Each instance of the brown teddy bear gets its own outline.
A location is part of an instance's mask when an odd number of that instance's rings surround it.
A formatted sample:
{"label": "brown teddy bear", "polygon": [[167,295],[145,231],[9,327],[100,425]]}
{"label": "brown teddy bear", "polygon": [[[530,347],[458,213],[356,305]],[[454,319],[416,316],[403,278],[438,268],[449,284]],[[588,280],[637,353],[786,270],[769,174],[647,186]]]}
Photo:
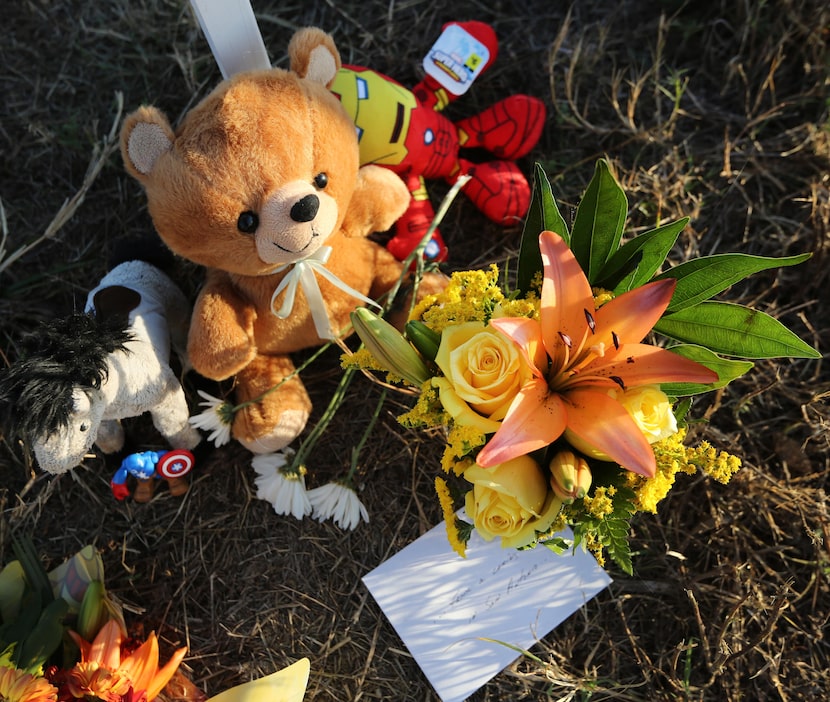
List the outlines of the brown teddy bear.
{"label": "brown teddy bear", "polygon": [[[126,168],[145,188],[151,217],[162,240],[177,254],[207,268],[206,280],[195,303],[187,347],[194,370],[212,380],[235,378],[236,404],[257,400],[235,414],[232,435],[255,454],[281,450],[303,430],[312,404],[288,354],[319,345],[348,326],[350,313],[364,298],[378,299],[399,280],[403,267],[386,249],[366,238],[367,233],[388,230],[409,205],[410,196],[404,182],[389,170],[375,166],[359,167],[356,127],[336,97],[328,89],[342,63],[332,37],[317,28],[300,29],[289,43],[290,70],[274,69],[239,74],[223,82],[185,116],[175,133],[164,115],[154,107],[142,107],[125,119],[120,142]],[[308,291],[319,285],[319,296]]]}

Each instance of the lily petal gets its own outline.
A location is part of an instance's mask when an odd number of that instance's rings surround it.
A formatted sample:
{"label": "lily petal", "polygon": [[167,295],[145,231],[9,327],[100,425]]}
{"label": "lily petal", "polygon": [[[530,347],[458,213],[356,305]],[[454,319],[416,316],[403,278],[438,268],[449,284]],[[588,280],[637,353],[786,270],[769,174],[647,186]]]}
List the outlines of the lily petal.
{"label": "lily petal", "polygon": [[588,324],[585,311],[593,312],[595,308],[590,284],[571,250],[560,236],[550,231],[545,231],[538,237],[544,269],[544,277],[541,295],[541,326],[545,346],[557,372],[564,365],[568,352],[567,343],[561,336],[566,336],[575,348],[579,348],[588,331]]}
{"label": "lily petal", "polygon": [[565,404],[559,395],[550,392],[546,382],[539,379],[533,379],[523,386],[512,403],[499,429],[478,455],[476,461],[481,467],[491,467],[549,445],[563,433],[567,423]]}
{"label": "lily petal", "polygon": [[152,631],[146,641],[134,651],[130,655],[126,660],[122,661],[120,669],[130,680],[135,691],[146,690],[157,671],[159,650],[156,635]]}
{"label": "lily petal", "polygon": [[576,435],[587,444],[595,448],[626,469],[647,477],[653,477],[656,471],[656,463],[653,450],[642,432],[622,405],[606,394],[587,390],[577,390],[568,393],[566,401],[567,407],[568,430]]}
{"label": "lily petal", "polygon": [[490,325],[512,340],[519,348],[528,364],[532,367],[534,375],[538,378],[542,378],[547,366],[548,360],[542,336],[542,330],[540,325],[537,321],[519,316],[518,318],[495,318],[490,320]]}
{"label": "lily petal", "polygon": [[109,620],[102,628],[96,636],[90,648],[88,660],[97,662],[103,667],[110,670],[118,670],[121,662],[120,649],[122,638],[122,633],[119,624],[114,620]]}
{"label": "lily petal", "polygon": [[153,700],[158,696],[170,680],[184,658],[187,651],[187,647],[182,647],[175,652],[168,661],[165,666],[158,670],[151,684],[147,690],[147,700]]}
{"label": "lily petal", "polygon": [[598,309],[595,314],[597,329],[597,342],[604,342],[607,348],[615,347],[619,344],[614,342],[613,333],[619,342],[632,343],[640,342],[651,330],[663,313],[671,300],[676,284],[675,279],[664,279],[640,286],[613,299]]}
{"label": "lily petal", "polygon": [[614,377],[622,381],[623,385],[628,388],[641,385],[674,382],[712,383],[718,381],[718,375],[707,367],[665,349],[645,344],[623,344],[618,351],[597,359],[585,370],[586,374],[598,375],[608,378]]}

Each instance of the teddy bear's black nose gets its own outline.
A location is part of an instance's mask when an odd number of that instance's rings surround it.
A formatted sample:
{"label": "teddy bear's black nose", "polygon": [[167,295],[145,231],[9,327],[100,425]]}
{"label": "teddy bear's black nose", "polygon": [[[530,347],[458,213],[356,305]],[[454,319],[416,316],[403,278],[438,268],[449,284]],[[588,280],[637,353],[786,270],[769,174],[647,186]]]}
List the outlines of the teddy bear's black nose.
{"label": "teddy bear's black nose", "polygon": [[290,215],[293,220],[297,222],[308,222],[314,219],[319,209],[319,198],[313,194],[309,194],[304,197],[294,204],[290,211]]}

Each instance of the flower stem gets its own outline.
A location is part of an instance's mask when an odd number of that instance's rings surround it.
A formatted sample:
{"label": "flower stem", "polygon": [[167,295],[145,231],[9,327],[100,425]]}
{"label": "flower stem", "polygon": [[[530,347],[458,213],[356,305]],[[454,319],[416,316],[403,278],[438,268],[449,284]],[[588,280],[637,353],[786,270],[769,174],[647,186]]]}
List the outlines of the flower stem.
{"label": "flower stem", "polygon": [[424,273],[424,260],[423,253],[434,232],[439,225],[459,191],[472,177],[464,175],[459,177],[443,199],[429,227],[417,246],[403,262],[403,272],[396,284],[388,293],[387,307],[395,298],[406,274],[414,262],[415,268],[415,284],[412,300],[414,305],[418,285]]}
{"label": "flower stem", "polygon": [[383,388],[373,414],[360,440],[356,446],[352,448],[351,456],[350,469],[344,481],[351,485],[357,467],[359,455],[373,430],[379,416],[387,395],[387,389]]}
{"label": "flower stem", "polygon": [[350,368],[344,372],[334,393],[320,420],[302,443],[294,457],[290,469],[297,470],[303,467],[306,458],[333,418],[343,401],[356,369]]}
{"label": "flower stem", "polygon": [[288,380],[302,371],[326,351],[335,341],[329,341],[321,347],[310,357],[279,382],[256,397],[242,403],[232,406],[230,411],[233,415],[238,411],[250,405],[256,404],[269,394],[277,389]]}

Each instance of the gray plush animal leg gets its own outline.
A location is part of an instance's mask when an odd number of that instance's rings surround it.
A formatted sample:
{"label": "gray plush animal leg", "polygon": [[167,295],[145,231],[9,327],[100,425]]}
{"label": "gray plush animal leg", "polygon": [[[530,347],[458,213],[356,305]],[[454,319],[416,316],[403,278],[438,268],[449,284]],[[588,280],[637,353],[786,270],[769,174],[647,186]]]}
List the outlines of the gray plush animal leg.
{"label": "gray plush animal leg", "polygon": [[124,430],[119,420],[115,419],[101,420],[96,437],[95,442],[102,452],[109,454],[117,452],[123,448],[124,442]]}
{"label": "gray plush animal leg", "polygon": [[167,440],[172,448],[193,449],[201,440],[201,436],[197,430],[188,423],[189,411],[183,390],[174,377],[168,383],[168,389],[162,398],[150,411],[155,426],[158,430]]}

